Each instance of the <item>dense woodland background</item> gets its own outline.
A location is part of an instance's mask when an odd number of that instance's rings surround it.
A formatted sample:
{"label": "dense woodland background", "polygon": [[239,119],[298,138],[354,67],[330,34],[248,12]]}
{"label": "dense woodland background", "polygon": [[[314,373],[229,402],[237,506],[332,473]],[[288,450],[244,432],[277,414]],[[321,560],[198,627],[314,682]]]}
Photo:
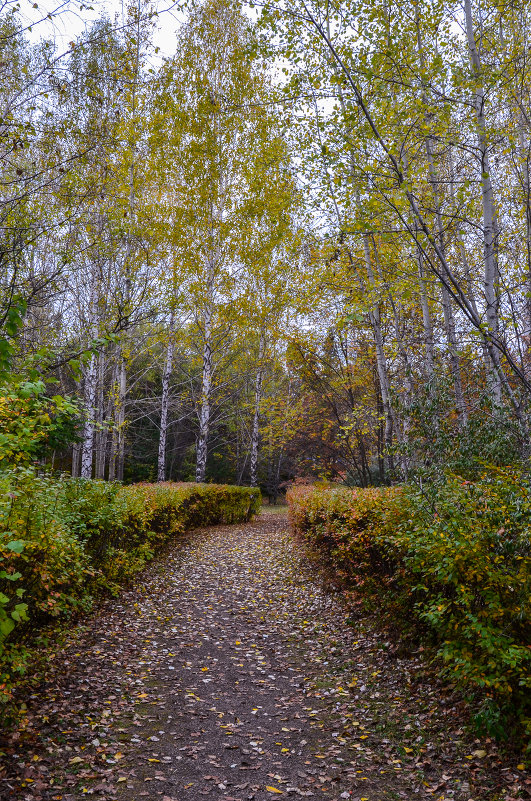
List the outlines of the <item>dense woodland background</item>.
{"label": "dense woodland background", "polygon": [[[4,465],[31,457],[74,475],[130,481],[173,479],[260,485],[275,499],[283,483],[297,477],[326,478],[363,486],[437,476],[449,469],[471,479],[486,465],[525,464],[529,457],[531,367],[530,3],[483,0],[395,3],[388,0],[277,0],[249,8],[224,0],[179,5],[180,21],[139,0],[114,18],[102,15],[63,49],[53,41],[54,13],[39,36],[38,14],[6,0],[0,12],[0,258],[2,403],[0,450]],[[157,25],[176,27],[175,54],[163,58],[155,45]]]}

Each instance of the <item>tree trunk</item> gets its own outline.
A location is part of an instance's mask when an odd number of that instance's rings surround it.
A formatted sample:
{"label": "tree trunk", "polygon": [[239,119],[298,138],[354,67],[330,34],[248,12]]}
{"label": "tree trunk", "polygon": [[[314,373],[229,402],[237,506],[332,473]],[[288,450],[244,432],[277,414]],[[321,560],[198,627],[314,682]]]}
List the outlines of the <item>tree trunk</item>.
{"label": "tree trunk", "polygon": [[[404,400],[402,404],[403,411],[398,421],[395,416],[397,436],[401,443],[406,443],[409,435],[410,421],[410,411],[413,395],[413,385],[411,365],[405,344],[401,324],[399,310],[395,301],[384,279],[379,260],[379,256],[374,236],[371,236],[376,269],[381,283],[386,287],[386,292],[393,315],[395,339],[402,365],[402,369],[404,392]],[[409,468],[409,461],[404,449],[400,458],[403,477],[407,479]],[[376,293],[376,286],[370,258],[367,269],[372,290]]]}
{"label": "tree trunk", "polygon": [[377,438],[378,475],[380,484],[385,483],[385,460],[384,456],[385,452],[384,441],[384,427],[383,423],[384,419],[384,409],[381,396],[380,382],[379,384],[377,369],[374,372],[374,380],[376,399],[376,406],[378,419]]}
{"label": "tree trunk", "polygon": [[[376,301],[374,307],[369,316],[372,326],[376,352],[377,371],[380,385],[381,400],[383,405],[385,415],[384,434],[384,451],[388,470],[393,471],[393,458],[391,453],[393,436],[393,430],[395,426],[394,411],[392,407],[390,388],[388,377],[387,363],[384,350],[379,307]],[[369,234],[365,233],[363,238],[365,263],[369,280],[373,289],[375,285],[371,262],[369,239]],[[338,96],[343,112],[347,117],[347,110],[340,82],[338,82]],[[356,166],[353,159],[354,154],[350,153],[350,180],[352,181],[356,171]],[[341,219],[338,207],[334,197],[334,202],[339,225],[341,226]],[[339,76],[339,69],[334,59],[332,65],[335,74]],[[360,205],[359,193],[356,191],[358,206]],[[328,29],[328,36],[330,39],[330,29]]]}
{"label": "tree trunk", "polygon": [[260,335],[258,360],[258,367],[255,382],[255,398],[251,438],[250,477],[250,485],[253,487],[257,486],[257,476],[259,445],[259,423],[263,373],[263,362],[265,351],[265,334],[262,328]]}
{"label": "tree trunk", "polygon": [[115,424],[112,447],[115,477],[122,482],[124,478],[126,416],[125,410],[127,391],[127,379],[126,350],[129,337],[127,333],[131,325],[130,317],[131,313],[132,283],[131,262],[134,256],[134,240],[132,232],[135,223],[136,215],[135,206],[136,198],[135,174],[137,149],[136,128],[137,92],[140,64],[141,37],[140,14],[137,13],[134,20],[135,28],[135,34],[132,40],[135,46],[134,67],[131,83],[131,95],[130,118],[131,126],[134,136],[130,143],[129,186],[128,211],[130,228],[126,231],[125,240],[125,256],[123,264],[124,291],[123,298],[123,304],[124,332],[121,344],[118,350],[118,360],[117,393],[115,411]]}
{"label": "tree trunk", "polygon": [[[441,303],[443,310],[444,327],[448,348],[451,372],[453,381],[455,402],[458,416],[458,424],[461,429],[466,426],[468,417],[463,389],[454,314],[452,309],[450,293],[444,283],[441,283]],[[425,142],[426,151],[428,160],[429,180],[432,190],[435,206],[438,242],[440,250],[446,260],[446,244],[444,238],[443,221],[437,183],[437,177],[433,155],[431,139],[428,135]]]}
{"label": "tree trunk", "polygon": [[92,478],[93,447],[94,443],[94,434],[95,428],[94,419],[97,377],[97,364],[96,356],[92,353],[85,377],[84,388],[84,395],[85,421],[83,431],[83,438],[81,452],[81,469],[80,474],[82,478]]}
{"label": "tree trunk", "polygon": [[[475,319],[479,320],[480,316],[476,300],[476,294],[473,282],[471,267],[468,258],[462,230],[458,227],[456,231],[456,235],[457,249],[466,280],[466,295]],[[482,335],[481,342],[482,355],[487,377],[492,369],[492,362],[490,357],[486,338]],[[452,159],[450,153],[450,177],[449,186],[452,196],[455,201],[454,171]]]}
{"label": "tree trunk", "polygon": [[202,377],[199,417],[199,430],[197,444],[196,467],[196,482],[201,483],[205,481],[208,449],[208,440],[210,421],[210,399],[212,384],[213,358],[212,349],[212,330],[213,308],[209,302],[204,313],[204,329],[203,333],[204,341],[203,354]]}
{"label": "tree trunk", "polygon": [[429,386],[430,392],[433,392],[433,383],[435,375],[434,336],[433,324],[427,296],[425,275],[420,251],[417,247],[417,258],[419,279],[420,295],[420,301],[422,314],[426,368],[426,378]]}
{"label": "tree trunk", "polygon": [[105,469],[105,462],[107,433],[104,427],[104,417],[105,413],[104,404],[105,354],[102,349],[98,355],[97,370],[97,400],[95,417],[97,424],[97,429],[95,433],[95,478],[100,479],[104,479]]}
{"label": "tree trunk", "polygon": [[453,380],[455,402],[457,411],[459,428],[462,429],[467,425],[468,418],[461,377],[461,370],[458,350],[457,337],[455,327],[455,321],[451,304],[451,299],[446,287],[442,283],[441,288],[441,296],[446,337],[448,344],[451,371]]}
{"label": "tree trunk", "polygon": [[119,351],[118,378],[116,410],[116,479],[123,482],[124,474],[125,448],[125,427],[126,423],[125,414],[125,406],[127,387],[126,361],[122,347]]}
{"label": "tree trunk", "polygon": [[[476,129],[480,158],[482,198],[483,233],[484,255],[484,287],[486,310],[486,321],[489,332],[495,340],[499,338],[499,305],[497,288],[498,278],[498,271],[496,247],[496,236],[495,211],[493,189],[490,174],[490,163],[486,131],[485,112],[485,95],[481,80],[481,62],[475,39],[471,0],[464,0],[466,30],[470,61],[476,82],[473,99],[476,115]],[[491,383],[492,394],[495,405],[502,406],[502,384],[500,376],[501,366],[498,352],[495,348],[489,350],[493,364]]]}
{"label": "tree trunk", "polygon": [[[384,348],[383,336],[381,327],[380,312],[378,303],[376,299],[373,308],[369,315],[373,332],[373,336],[375,345],[377,370],[380,387],[381,398],[385,416],[384,433],[384,440],[385,456],[388,470],[392,469],[391,453],[394,423],[394,411],[392,406],[387,364]],[[365,234],[363,238],[365,262],[367,273],[372,291],[375,292],[375,285],[371,262],[369,235]]]}
{"label": "tree trunk", "polygon": [[527,279],[526,320],[523,333],[526,346],[528,360],[531,353],[531,181],[529,160],[530,156],[530,147],[526,142],[524,129],[525,125],[521,108],[519,111],[519,142],[520,158],[522,165],[522,187],[524,196],[524,200],[526,231],[526,257]]}
{"label": "tree trunk", "polygon": [[112,426],[110,448],[108,467],[108,480],[113,482],[116,478],[116,463],[117,441],[116,414],[117,377],[117,366],[115,362],[113,369],[112,386],[110,395],[111,401],[111,412],[109,416],[109,420],[112,420]]}
{"label": "tree trunk", "polygon": [[[455,402],[458,415],[458,424],[461,429],[467,424],[467,414],[462,383],[454,316],[451,304],[451,298],[446,285],[441,283],[441,295],[445,333],[448,345],[450,365],[453,381]],[[434,200],[438,245],[446,262],[446,247],[439,192],[438,179],[433,152],[432,138],[429,133],[425,138],[425,147],[428,165],[428,178]],[[421,30],[420,17],[418,4],[415,4],[415,15],[417,34],[417,44],[421,67],[425,72],[425,56]],[[426,90],[423,84],[423,98],[427,110],[428,107],[428,99]],[[421,283],[423,283],[421,257],[419,253],[419,271],[421,275]],[[427,128],[429,125],[429,118],[425,118]]]}
{"label": "tree trunk", "polygon": [[273,504],[276,505],[277,503],[279,491],[280,479],[281,472],[284,452],[284,448],[281,448],[278,455],[278,459],[275,474],[273,490]]}
{"label": "tree trunk", "polygon": [[80,461],[81,447],[81,443],[75,443],[72,448],[72,464],[71,473],[73,478],[79,477],[80,473]]}
{"label": "tree trunk", "polygon": [[173,311],[169,323],[169,337],[166,351],[166,355],[162,380],[161,412],[160,425],[160,432],[158,454],[158,459],[157,480],[162,483],[165,479],[165,468],[166,446],[168,423],[168,412],[170,391],[170,381],[172,372],[174,351],[173,322]]}
{"label": "tree trunk", "polygon": [[[408,184],[409,177],[400,167],[400,159],[395,156],[391,148],[387,143],[365,102],[364,98],[351,70],[339,54],[322,24],[310,14],[309,20],[327,47],[334,62],[334,68],[340,70],[353,93],[354,100],[359,110],[369,125],[378,146],[382,151],[397,181],[397,185],[403,190],[413,216],[435,255],[435,261],[428,260],[430,269],[441,283],[445,284],[459,307],[485,340],[491,361],[495,368],[492,372],[503,387],[511,403],[521,425],[525,425],[520,405],[501,365],[500,353],[504,355],[514,376],[525,388],[527,392],[531,392],[531,384],[526,377],[525,373],[514,359],[510,350],[503,341],[490,330],[474,313],[469,302],[438,243],[422,213],[417,197]],[[497,270],[495,268],[494,291],[496,295]],[[488,304],[492,307],[489,313],[496,312],[496,304]],[[406,230],[418,240],[409,225]],[[384,191],[384,197],[388,197]],[[494,210],[492,216],[494,222]]]}

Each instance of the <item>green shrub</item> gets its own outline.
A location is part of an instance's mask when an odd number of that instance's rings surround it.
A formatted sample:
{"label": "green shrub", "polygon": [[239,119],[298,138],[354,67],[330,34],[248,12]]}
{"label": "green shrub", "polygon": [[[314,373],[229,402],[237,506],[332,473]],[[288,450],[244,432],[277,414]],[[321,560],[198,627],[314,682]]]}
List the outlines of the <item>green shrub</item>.
{"label": "green shrub", "polygon": [[[100,522],[97,528],[85,532],[85,543],[93,565],[98,569],[100,581],[108,586],[129,580],[168,538],[195,527],[246,521],[259,511],[261,503],[260,490],[222,485],[173,484],[168,482],[159,484],[138,484],[119,488],[110,512]],[[98,489],[92,486],[91,493],[95,493]],[[90,482],[94,485],[101,482]]]}
{"label": "green shrub", "polygon": [[177,484],[142,484],[123,487],[117,484],[80,479],[40,477],[31,469],[21,468],[0,478],[0,702],[9,700],[15,678],[24,672],[29,643],[37,631],[54,619],[65,620],[89,609],[94,597],[104,591],[116,592],[119,585],[131,580],[170,538],[196,526],[246,521],[259,510],[261,502],[259,489],[215,485]]}
{"label": "green shrub", "polygon": [[0,384],[0,470],[5,470],[15,465],[28,465],[71,442],[74,439],[81,412],[75,400],[58,395],[47,397],[44,383],[40,380],[30,381],[20,380]]}
{"label": "green shrub", "polygon": [[435,640],[444,664],[443,672],[462,687],[475,689],[479,700],[481,720],[493,729],[506,717],[518,718],[531,734],[531,555],[530,543],[531,487],[527,478],[513,471],[490,469],[475,483],[452,477],[426,491],[413,487],[394,489],[344,490],[295,489],[289,493],[292,520],[296,529],[323,554],[334,569],[364,596],[384,609],[393,620],[414,621],[420,633]]}

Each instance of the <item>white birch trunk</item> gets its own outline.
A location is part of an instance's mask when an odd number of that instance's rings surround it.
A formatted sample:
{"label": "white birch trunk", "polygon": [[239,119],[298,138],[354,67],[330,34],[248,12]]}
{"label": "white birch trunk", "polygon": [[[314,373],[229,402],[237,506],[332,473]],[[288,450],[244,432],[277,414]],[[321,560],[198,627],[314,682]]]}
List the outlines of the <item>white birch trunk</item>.
{"label": "white birch trunk", "polygon": [[[413,393],[412,371],[401,328],[399,311],[388,287],[384,281],[375,240],[371,237],[376,268],[380,282],[385,286],[386,291],[393,315],[395,339],[403,367],[404,401],[402,405],[404,413],[398,417],[395,412],[394,416],[397,438],[402,443],[407,442],[410,425],[410,410]],[[403,449],[400,458],[403,477],[407,479],[409,468],[409,461]],[[367,270],[372,290],[376,294],[376,286],[369,253],[369,258],[367,264]],[[378,308],[378,325],[380,322],[380,314]],[[383,338],[380,334],[383,347]]]}
{"label": "white birch trunk", "polygon": [[119,354],[117,395],[116,408],[116,480],[123,481],[124,475],[125,443],[125,404],[127,388],[127,384],[126,361],[121,348]]}
{"label": "white birch trunk", "polygon": [[205,481],[208,449],[208,440],[210,421],[210,399],[212,384],[213,361],[212,346],[212,332],[213,310],[212,305],[209,301],[205,309],[203,338],[204,338],[201,393],[199,415],[199,428],[197,444],[196,465],[196,482],[201,483]]}
{"label": "white birch trunk", "polygon": [[[444,327],[448,348],[453,384],[456,407],[458,415],[458,423],[460,428],[465,428],[468,418],[461,376],[461,372],[455,323],[450,294],[446,286],[442,282],[441,287],[441,303],[443,310]],[[430,137],[427,137],[425,142],[429,169],[429,178],[434,198],[437,224],[437,231],[440,250],[446,261],[446,245],[444,239],[444,233],[443,222],[437,187],[437,179]]]}
{"label": "white birch trunk", "polygon": [[[377,302],[373,310],[369,315],[375,343],[377,370],[380,386],[380,390],[385,419],[384,430],[384,460],[388,470],[393,470],[392,444],[393,436],[393,430],[396,422],[391,400],[390,385],[388,375],[387,362],[384,349],[379,308]],[[372,271],[369,241],[369,233],[363,236],[365,262],[368,276],[374,288],[374,277]],[[340,81],[338,83],[338,96],[344,115],[347,111]],[[356,168],[352,154],[350,154],[351,177],[352,181]],[[334,196],[334,204],[339,223],[341,226],[341,218],[338,206]],[[332,66],[335,74],[339,75],[337,64],[333,61]],[[329,21],[327,18],[328,35],[330,39]],[[356,192],[358,204],[360,203],[359,192]]]}
{"label": "white birch trunk", "polygon": [[[458,415],[458,424],[461,429],[467,424],[467,413],[462,382],[454,315],[452,310],[450,293],[444,283],[441,283],[441,296],[445,333],[448,345],[450,365],[453,381],[455,402]],[[428,164],[428,175],[434,201],[437,230],[437,237],[440,250],[446,264],[446,247],[438,184],[438,178],[432,148],[432,138],[429,133],[425,140],[425,147]],[[425,59],[424,46],[422,38],[419,8],[415,4],[415,14],[417,33],[417,44],[422,70],[425,71]],[[423,85],[423,99],[428,109],[428,96]],[[427,118],[426,122],[429,127],[429,122]]]}
{"label": "white birch trunk", "polygon": [[[409,360],[402,333],[400,329],[400,322],[399,315],[394,302],[391,300],[393,311],[393,315],[395,338],[402,364],[403,371],[404,399],[402,403],[402,413],[400,416],[400,440],[402,444],[407,443],[410,429],[410,419],[413,390],[412,374]],[[409,472],[409,460],[405,451],[401,449],[400,456],[400,465],[403,478],[407,480]]]}
{"label": "white birch trunk", "polygon": [[[476,300],[476,295],[473,280],[471,268],[468,258],[462,230],[457,227],[456,234],[457,249],[466,280],[466,295],[471,309],[476,320],[480,320],[480,315]],[[492,369],[492,362],[489,353],[488,345],[485,337],[482,335],[481,345],[483,360],[485,367],[487,377]],[[455,193],[453,173],[453,165],[450,155],[450,167],[451,171],[450,184],[450,190],[455,200]]]}
{"label": "white birch trunk", "polygon": [[426,376],[431,392],[435,374],[434,337],[433,323],[429,306],[426,288],[426,281],[420,252],[417,247],[417,259],[419,279],[420,297],[420,301],[422,314],[426,369]]}
{"label": "white birch trunk", "polygon": [[[369,315],[373,332],[376,354],[377,370],[380,386],[380,390],[385,419],[384,428],[384,459],[388,470],[393,470],[393,460],[391,451],[395,421],[394,411],[392,407],[390,387],[386,358],[384,348],[379,308],[376,302],[374,308]],[[369,239],[369,234],[365,234],[363,238],[365,263],[369,279],[374,290],[375,285],[371,262]],[[346,115],[347,111],[340,81],[338,83],[338,95],[344,115]],[[356,167],[352,154],[350,153],[351,181],[354,175]],[[341,219],[338,207],[334,197],[334,202],[339,224],[341,225]],[[335,74],[340,75],[337,66],[334,60],[333,67]],[[358,205],[360,204],[359,192],[356,192]],[[328,34],[330,38],[330,28]]]}
{"label": "white birch trunk", "polygon": [[[118,349],[118,359],[114,424],[109,467],[109,479],[123,481],[124,475],[126,415],[125,410],[127,391],[127,368],[125,351],[127,347],[130,322],[132,289],[131,262],[134,256],[134,247],[132,234],[130,229],[126,234],[125,244],[124,273],[124,306],[123,313],[126,323],[122,343]],[[132,83],[131,106],[131,125],[136,137],[137,92],[140,64],[141,33],[140,24],[140,14],[137,14],[135,21],[136,28],[134,41],[136,48]],[[134,137],[130,146],[129,183],[129,225],[133,228],[136,218],[135,204],[136,198],[135,176],[137,145],[137,141]]]}
{"label": "white birch trunk", "polygon": [[263,362],[265,351],[265,334],[263,329],[260,334],[260,338],[258,360],[258,367],[255,382],[255,391],[253,419],[251,437],[250,474],[250,485],[253,487],[257,486],[257,477],[259,446],[259,427],[263,372]]}
{"label": "white birch trunk", "polygon": [[[97,356],[92,352],[88,365],[84,382],[84,399],[85,419],[81,449],[81,460],[80,477],[92,479],[92,471],[95,431],[95,424],[94,420],[97,386]],[[91,264],[89,310],[90,316],[90,333],[93,338],[97,338],[99,331],[98,306],[98,279],[97,266],[93,263]]]}
{"label": "white birch trunk", "polygon": [[81,450],[81,469],[80,474],[82,478],[92,478],[93,447],[94,443],[94,433],[95,429],[94,420],[95,404],[97,381],[97,363],[96,356],[92,354],[89,362],[88,369],[85,376],[84,389],[84,405],[86,418],[84,423],[82,447]]}
{"label": "white birch trunk", "polygon": [[110,400],[111,408],[109,416],[109,420],[112,420],[112,426],[108,468],[108,480],[113,482],[116,478],[116,458],[117,442],[116,419],[116,404],[117,382],[117,376],[118,372],[116,363],[113,364],[112,389],[110,395]]}
{"label": "white birch trunk", "polygon": [[102,349],[98,355],[97,370],[97,391],[96,395],[97,399],[95,414],[95,418],[98,424],[98,429],[95,433],[95,478],[100,479],[104,479],[105,467],[106,435],[106,431],[103,426],[104,418],[104,385],[105,363],[105,355]]}
{"label": "white birch trunk", "polygon": [[170,317],[169,328],[169,338],[167,346],[162,381],[161,410],[159,443],[158,454],[157,481],[161,482],[165,481],[166,476],[165,471],[166,446],[168,423],[168,417],[170,390],[170,383],[173,365],[174,348],[173,325],[173,312]]}
{"label": "white birch trunk", "polygon": [[[385,418],[384,435],[385,457],[388,469],[392,469],[392,461],[391,450],[395,417],[392,405],[387,363],[384,346],[378,303],[376,301],[370,314],[370,318],[375,345],[377,370],[380,385],[380,389]],[[363,238],[365,262],[367,273],[373,292],[375,291],[375,283],[372,269],[369,240],[369,235],[365,234]]]}
{"label": "white birch trunk", "polygon": [[519,111],[519,142],[520,158],[522,166],[522,185],[524,196],[524,201],[526,228],[526,255],[527,277],[526,320],[523,333],[527,344],[528,356],[531,350],[531,181],[529,161],[529,146],[526,142],[524,130],[525,124],[521,108]]}
{"label": "white birch trunk", "polygon": [[[466,30],[470,61],[477,83],[473,98],[476,115],[476,132],[480,156],[483,228],[484,260],[484,289],[486,309],[486,321],[489,332],[494,339],[498,339],[499,331],[498,296],[497,291],[498,269],[497,265],[495,211],[493,189],[490,174],[490,168],[484,108],[485,102],[485,93],[480,81],[481,75],[481,62],[475,39],[471,0],[464,0]],[[499,407],[502,403],[502,383],[500,379],[501,366],[498,351],[493,347],[490,351],[493,366],[490,383],[494,403]]]}
{"label": "white birch trunk", "polygon": [[441,296],[443,312],[444,324],[449,353],[450,365],[453,381],[454,391],[454,395],[458,417],[458,424],[461,429],[465,427],[468,421],[468,417],[462,383],[460,362],[458,352],[457,337],[455,327],[455,321],[451,304],[451,299],[447,289],[443,283],[441,286]]}

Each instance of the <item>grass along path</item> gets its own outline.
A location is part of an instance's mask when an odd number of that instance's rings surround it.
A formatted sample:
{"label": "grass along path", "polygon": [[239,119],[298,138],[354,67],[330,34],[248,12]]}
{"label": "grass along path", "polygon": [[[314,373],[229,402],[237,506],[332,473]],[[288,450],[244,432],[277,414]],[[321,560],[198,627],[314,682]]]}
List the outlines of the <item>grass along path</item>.
{"label": "grass along path", "polygon": [[418,656],[402,658],[369,621],[348,625],[340,595],[326,594],[300,546],[289,536],[286,516],[265,514],[245,526],[222,526],[194,532],[142,576],[136,588],[105,604],[52,660],[40,689],[27,699],[27,717],[3,744],[0,798],[7,801],[71,801],[86,798],[132,801],[266,800],[280,797],[362,801],[427,798],[483,801],[531,797],[531,780],[515,761],[500,758],[495,743],[470,739],[462,732],[462,710],[435,680],[430,680]]}

